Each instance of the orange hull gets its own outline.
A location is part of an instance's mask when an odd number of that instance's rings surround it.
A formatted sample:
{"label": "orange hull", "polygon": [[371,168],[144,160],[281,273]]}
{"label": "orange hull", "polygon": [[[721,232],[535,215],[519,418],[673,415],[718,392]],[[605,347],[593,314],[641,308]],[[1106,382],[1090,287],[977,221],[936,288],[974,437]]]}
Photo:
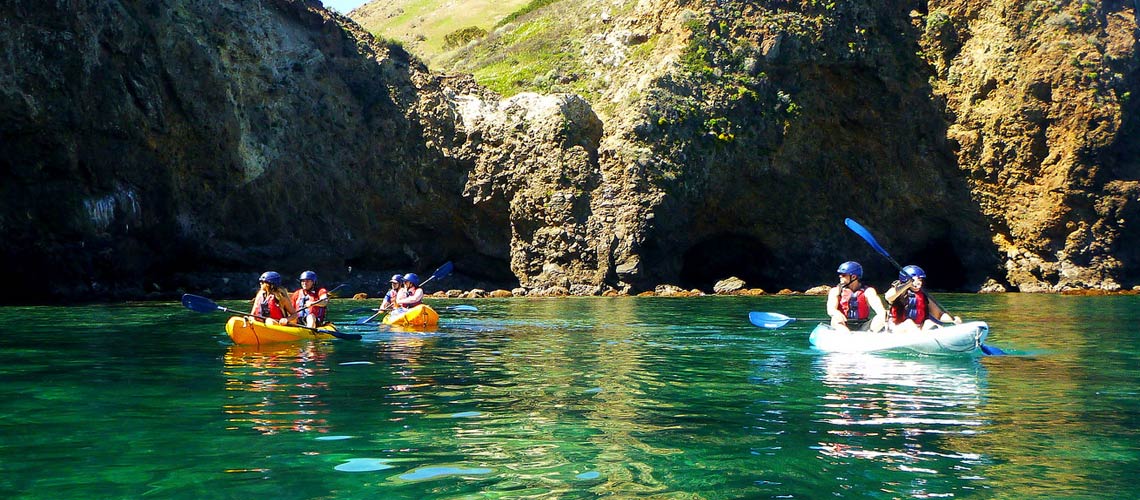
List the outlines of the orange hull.
{"label": "orange hull", "polygon": [[439,317],[437,312],[429,306],[425,304],[421,304],[410,309],[398,309],[390,313],[384,317],[383,322],[388,325],[401,327],[414,328],[428,328],[438,326]]}
{"label": "orange hull", "polygon": [[[325,333],[318,333],[312,330],[293,326],[269,325],[256,320],[246,323],[242,317],[236,316],[230,318],[226,325],[226,331],[234,343],[240,345],[257,345],[284,342],[292,342],[302,340],[313,340],[336,339],[333,335]],[[330,324],[318,328],[321,330],[336,331],[335,326]]]}

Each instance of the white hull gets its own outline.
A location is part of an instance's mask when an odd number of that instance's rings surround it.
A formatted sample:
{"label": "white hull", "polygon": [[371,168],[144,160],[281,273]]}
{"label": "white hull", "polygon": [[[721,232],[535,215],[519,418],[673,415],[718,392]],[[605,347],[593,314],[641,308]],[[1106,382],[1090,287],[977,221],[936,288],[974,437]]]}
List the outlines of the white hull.
{"label": "white hull", "polygon": [[809,339],[813,348],[829,352],[913,352],[932,355],[980,354],[982,345],[989,332],[987,323],[980,321],[958,324],[914,333],[903,333],[839,332],[824,324],[818,325],[812,332]]}

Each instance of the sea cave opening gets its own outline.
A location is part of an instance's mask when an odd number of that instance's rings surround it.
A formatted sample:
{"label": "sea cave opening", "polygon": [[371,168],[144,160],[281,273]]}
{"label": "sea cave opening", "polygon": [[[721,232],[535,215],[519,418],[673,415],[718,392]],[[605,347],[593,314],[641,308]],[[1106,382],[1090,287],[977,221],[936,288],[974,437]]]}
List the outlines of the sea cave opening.
{"label": "sea cave opening", "polygon": [[931,290],[948,291],[964,291],[968,283],[968,271],[961,258],[955,251],[950,238],[941,238],[929,241],[924,247],[914,253],[914,260],[905,262],[900,260],[899,264],[903,266],[914,264],[922,268],[927,274],[927,285]]}
{"label": "sea cave opening", "polygon": [[692,246],[683,254],[679,285],[688,289],[696,288],[710,293],[716,282],[733,276],[743,279],[748,288],[763,287],[771,278],[769,268],[773,262],[770,250],[756,238],[738,234],[717,234],[703,240]]}

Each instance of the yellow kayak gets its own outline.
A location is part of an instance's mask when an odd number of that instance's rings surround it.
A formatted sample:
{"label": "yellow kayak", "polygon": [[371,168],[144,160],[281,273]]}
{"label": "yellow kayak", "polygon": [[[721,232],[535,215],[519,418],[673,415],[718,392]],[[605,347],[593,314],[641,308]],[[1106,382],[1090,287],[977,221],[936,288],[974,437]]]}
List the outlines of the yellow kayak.
{"label": "yellow kayak", "polygon": [[388,325],[401,327],[416,328],[423,328],[434,327],[438,325],[439,317],[437,312],[429,306],[425,304],[421,304],[409,309],[399,308],[387,314],[383,319],[383,323]]}
{"label": "yellow kayak", "polygon": [[[289,342],[310,339],[321,340],[338,338],[330,334],[317,332],[303,327],[279,325],[267,325],[260,321],[254,320],[246,323],[242,316],[232,316],[226,324],[226,331],[235,344],[242,345],[257,345],[281,342]],[[318,330],[337,332],[335,325],[328,324],[318,328]]]}

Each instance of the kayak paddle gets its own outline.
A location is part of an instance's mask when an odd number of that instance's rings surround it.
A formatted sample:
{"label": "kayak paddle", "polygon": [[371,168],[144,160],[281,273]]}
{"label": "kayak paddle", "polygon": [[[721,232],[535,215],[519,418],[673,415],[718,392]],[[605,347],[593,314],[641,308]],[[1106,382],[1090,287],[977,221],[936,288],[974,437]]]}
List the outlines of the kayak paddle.
{"label": "kayak paddle", "polygon": [[[859,236],[865,241],[878,253],[883,256],[900,272],[904,269],[898,262],[894,260],[886,250],[880,245],[869,231],[851,218],[845,218],[845,225]],[[1001,349],[980,344],[981,351],[988,355],[1001,355],[1006,354]],[[938,309],[948,313],[935,299],[931,293],[927,292],[926,296]],[[936,323],[939,320],[935,319]]]}
{"label": "kayak paddle", "polygon": [[[190,294],[184,294],[182,298],[182,304],[187,308],[196,312],[205,313],[222,311],[237,315],[250,316],[264,321],[268,318],[239,311],[222,306],[207,298]],[[320,333],[325,333],[344,340],[358,340],[362,339],[362,335],[344,333],[334,330],[323,330],[300,325],[289,325]]]}
{"label": "kayak paddle", "polygon": [[[437,309],[443,311],[464,312],[478,312],[478,308],[470,305],[452,305],[454,306],[448,306],[439,308]],[[346,312],[349,314],[357,314],[367,312],[377,312],[378,308],[366,307],[357,307]]]}
{"label": "kayak paddle", "polygon": [[[425,280],[419,284],[418,288],[421,288],[433,279],[442,279],[451,273],[453,269],[453,264],[449,260],[434,271],[433,274]],[[366,324],[381,314],[384,310],[377,310],[376,313],[366,318],[363,318],[356,321],[358,325]]]}
{"label": "kayak paddle", "polygon": [[800,321],[827,321],[827,319],[817,319],[794,318],[779,313],[769,312],[758,312],[754,311],[749,313],[749,321],[754,325],[762,328],[775,329],[780,328],[791,322]]}

